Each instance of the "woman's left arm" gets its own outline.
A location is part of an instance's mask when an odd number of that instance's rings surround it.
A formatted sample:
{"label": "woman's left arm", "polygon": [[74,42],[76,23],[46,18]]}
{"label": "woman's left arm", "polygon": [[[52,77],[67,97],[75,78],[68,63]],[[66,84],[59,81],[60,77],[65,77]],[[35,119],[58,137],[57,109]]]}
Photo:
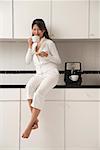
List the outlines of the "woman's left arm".
{"label": "woman's left arm", "polygon": [[50,55],[49,53],[47,59],[48,59],[52,62],[57,64],[61,64],[61,60],[56,47],[54,42],[52,41],[51,40],[48,44],[49,50]]}
{"label": "woman's left arm", "polygon": [[56,64],[61,64],[61,60],[56,47],[54,42],[52,41],[47,42],[49,43],[45,43],[44,47],[38,52],[36,53],[37,57],[38,55],[42,57],[46,60],[48,60]]}

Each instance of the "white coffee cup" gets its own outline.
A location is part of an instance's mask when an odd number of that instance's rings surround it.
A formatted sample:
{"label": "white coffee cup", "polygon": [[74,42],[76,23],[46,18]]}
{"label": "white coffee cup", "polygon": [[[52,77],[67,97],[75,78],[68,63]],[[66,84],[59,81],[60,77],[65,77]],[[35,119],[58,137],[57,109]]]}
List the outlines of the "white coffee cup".
{"label": "white coffee cup", "polygon": [[32,42],[34,42],[35,43],[40,41],[40,37],[38,35],[34,35],[33,37],[32,35]]}
{"label": "white coffee cup", "polygon": [[77,81],[79,77],[78,75],[72,75],[68,77],[73,81]]}

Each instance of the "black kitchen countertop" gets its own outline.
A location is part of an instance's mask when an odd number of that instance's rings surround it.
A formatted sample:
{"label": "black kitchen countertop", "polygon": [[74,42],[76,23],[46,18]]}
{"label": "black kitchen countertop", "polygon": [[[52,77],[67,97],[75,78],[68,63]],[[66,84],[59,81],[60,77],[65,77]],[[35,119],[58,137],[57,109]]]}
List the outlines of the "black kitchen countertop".
{"label": "black kitchen countertop", "polygon": [[[53,88],[100,88],[100,87],[99,83],[98,85],[94,84],[82,84],[79,86],[68,86],[64,84],[62,85],[57,85]],[[28,70],[0,70],[0,74],[35,74],[36,73],[35,69],[34,71]],[[5,85],[0,85],[0,88],[25,88],[26,85],[21,84],[19,85],[18,85],[14,84],[16,85],[12,84],[8,85],[7,83],[7,85],[3,84]],[[95,74],[100,74],[100,70],[85,70],[80,72],[82,73],[80,74],[92,74],[97,75]],[[59,70],[60,75],[61,74],[64,74],[65,71],[63,70]]]}
{"label": "black kitchen countertop", "polygon": [[[100,88],[100,85],[85,85],[75,86],[71,86],[61,85],[57,85],[53,88]],[[26,85],[0,85],[0,88],[25,88]]]}

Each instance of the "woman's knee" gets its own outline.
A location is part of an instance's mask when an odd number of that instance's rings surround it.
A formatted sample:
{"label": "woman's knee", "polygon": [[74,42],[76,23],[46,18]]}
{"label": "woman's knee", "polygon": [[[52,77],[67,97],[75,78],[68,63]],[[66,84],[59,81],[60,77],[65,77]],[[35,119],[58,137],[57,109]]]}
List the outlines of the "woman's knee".
{"label": "woman's knee", "polygon": [[34,90],[33,83],[28,82],[26,85],[26,90]]}

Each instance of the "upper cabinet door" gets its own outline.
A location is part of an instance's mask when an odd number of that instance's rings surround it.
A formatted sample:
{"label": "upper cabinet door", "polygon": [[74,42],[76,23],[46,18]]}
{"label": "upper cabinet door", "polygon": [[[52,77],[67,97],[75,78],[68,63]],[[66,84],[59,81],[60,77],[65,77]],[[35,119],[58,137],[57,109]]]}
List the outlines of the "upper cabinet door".
{"label": "upper cabinet door", "polygon": [[68,0],[64,1],[66,0],[58,1],[60,0],[52,0],[52,30],[51,34],[53,38],[62,39],[71,39],[76,38],[74,39],[84,38],[88,38],[88,4],[89,6],[88,0],[76,0],[72,1]]}
{"label": "upper cabinet door", "polygon": [[100,38],[100,0],[90,0],[90,27],[89,34],[89,38]]}
{"label": "upper cabinet door", "polygon": [[50,20],[50,0],[47,1],[43,0],[19,0],[21,1],[17,0],[14,0],[14,38],[29,38],[31,35],[31,25],[33,20],[37,18],[42,18],[45,22],[48,30],[49,30]]}
{"label": "upper cabinet door", "polygon": [[12,0],[0,0],[0,38],[12,38]]}

